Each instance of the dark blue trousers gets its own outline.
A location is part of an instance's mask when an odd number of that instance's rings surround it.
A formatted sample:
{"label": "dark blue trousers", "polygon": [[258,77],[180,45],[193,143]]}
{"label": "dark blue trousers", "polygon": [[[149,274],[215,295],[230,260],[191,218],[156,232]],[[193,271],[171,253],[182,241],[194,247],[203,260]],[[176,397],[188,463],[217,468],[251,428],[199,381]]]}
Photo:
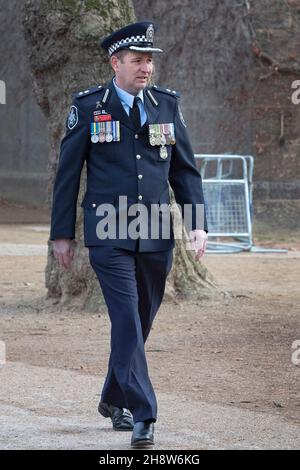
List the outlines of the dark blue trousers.
{"label": "dark blue trousers", "polygon": [[100,246],[96,247],[89,247],[90,262],[98,278],[108,310],[111,323],[111,350],[108,367],[108,371],[101,395],[102,401],[121,408],[128,408],[132,412],[134,422],[151,419],[155,422],[157,418],[157,402],[154,390],[149,377],[144,345],[151,329],[152,323],[161,303],[164,294],[166,279],[171,269],[173,257],[173,248],[167,251],[153,252],[139,252],[111,246]]}

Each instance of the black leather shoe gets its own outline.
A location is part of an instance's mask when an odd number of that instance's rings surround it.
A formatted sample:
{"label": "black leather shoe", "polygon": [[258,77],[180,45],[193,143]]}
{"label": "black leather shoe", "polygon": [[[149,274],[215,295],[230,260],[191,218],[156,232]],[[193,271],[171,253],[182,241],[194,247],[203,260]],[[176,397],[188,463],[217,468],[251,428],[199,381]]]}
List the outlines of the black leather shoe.
{"label": "black leather shoe", "polygon": [[135,422],[131,442],[131,446],[136,447],[154,445],[154,423],[152,422],[143,421],[141,422]]}
{"label": "black leather shoe", "polygon": [[113,425],[113,429],[119,431],[129,431],[133,430],[134,426],[132,414],[128,409],[124,408],[119,408],[115,406],[107,404],[101,401],[98,406],[98,410],[101,415],[105,417],[110,417]]}

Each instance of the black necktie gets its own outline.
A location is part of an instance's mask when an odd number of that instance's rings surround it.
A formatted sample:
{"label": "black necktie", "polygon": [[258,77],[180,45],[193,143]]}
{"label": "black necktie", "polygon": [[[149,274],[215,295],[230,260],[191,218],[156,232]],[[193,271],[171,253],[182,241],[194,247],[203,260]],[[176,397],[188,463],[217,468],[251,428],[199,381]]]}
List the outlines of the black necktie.
{"label": "black necktie", "polygon": [[141,99],[139,97],[135,97],[133,102],[133,106],[131,109],[130,107],[129,116],[133,123],[136,130],[138,130],[141,126],[140,113],[138,105],[138,101]]}

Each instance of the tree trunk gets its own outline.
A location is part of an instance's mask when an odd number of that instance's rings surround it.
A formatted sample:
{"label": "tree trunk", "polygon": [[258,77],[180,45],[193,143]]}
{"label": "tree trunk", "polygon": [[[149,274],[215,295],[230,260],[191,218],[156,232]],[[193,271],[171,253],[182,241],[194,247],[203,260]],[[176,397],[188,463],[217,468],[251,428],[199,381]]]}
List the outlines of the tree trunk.
{"label": "tree trunk", "polygon": [[[38,0],[29,0],[25,2],[23,22],[36,99],[48,119],[51,148],[49,159],[49,201],[51,200],[52,190],[59,154],[60,143],[65,131],[65,118],[70,105],[71,93],[86,89],[92,86],[105,83],[112,76],[107,56],[100,49],[100,38],[128,23],[135,21],[133,6],[130,0],[88,0],[84,1],[76,0]],[[53,255],[51,242],[48,243],[48,259],[46,269],[46,286],[48,290],[48,301],[62,306],[66,305],[72,308],[81,308],[91,311],[97,311],[100,305],[104,303],[97,279],[89,264],[88,250],[83,243],[83,211],[78,207],[77,214],[75,254],[71,270],[66,271],[58,267]],[[170,276],[166,294],[169,299],[179,295],[186,298],[207,296],[218,292],[205,267],[194,262],[191,253],[185,252],[183,240],[176,245],[174,268]],[[82,199],[85,187],[86,173],[84,168],[81,180],[80,192],[78,200]]]}

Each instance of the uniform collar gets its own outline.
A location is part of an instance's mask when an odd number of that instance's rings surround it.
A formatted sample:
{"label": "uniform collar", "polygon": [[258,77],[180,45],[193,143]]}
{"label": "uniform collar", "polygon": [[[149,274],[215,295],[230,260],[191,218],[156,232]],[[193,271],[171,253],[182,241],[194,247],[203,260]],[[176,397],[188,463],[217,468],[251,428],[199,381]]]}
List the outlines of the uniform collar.
{"label": "uniform collar", "polygon": [[[133,103],[135,96],[133,95],[122,89],[116,85],[115,78],[113,78],[113,83],[117,93],[121,101],[123,102],[131,108],[133,107]],[[139,97],[144,104],[144,97],[143,90],[139,90],[141,91],[136,95],[136,97]]]}
{"label": "uniform collar", "polygon": [[[130,119],[123,106],[117,92],[117,89],[112,78],[106,88],[111,91],[108,96],[107,101],[104,105],[107,112],[112,115],[114,120],[120,121],[127,127],[135,130],[132,120]],[[144,95],[144,104],[146,113],[148,118],[146,122],[143,127],[145,130],[149,124],[156,123],[158,118],[159,110],[159,106],[154,106],[152,102],[146,92]]]}

